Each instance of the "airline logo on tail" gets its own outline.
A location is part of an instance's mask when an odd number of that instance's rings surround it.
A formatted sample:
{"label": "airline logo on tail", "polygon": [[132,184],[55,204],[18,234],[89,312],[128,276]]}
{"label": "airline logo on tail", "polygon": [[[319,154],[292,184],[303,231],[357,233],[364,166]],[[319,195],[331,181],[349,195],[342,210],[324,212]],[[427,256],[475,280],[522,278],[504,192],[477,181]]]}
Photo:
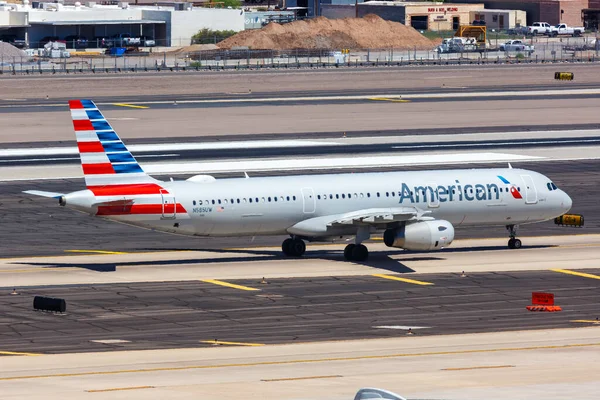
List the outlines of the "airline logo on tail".
{"label": "airline logo on tail", "polygon": [[522,196],[518,189],[515,185],[511,184],[510,183],[507,179],[502,176],[498,176],[499,179],[504,183],[508,185],[512,185],[510,187],[510,192],[512,196],[516,199],[522,199]]}
{"label": "airline logo on tail", "polygon": [[[166,214],[173,215],[186,212],[182,205],[175,202],[174,195],[162,186],[161,182],[146,174],[92,100],[70,100],[69,105],[81,160],[86,186],[97,197],[104,197],[107,201],[98,206],[98,215],[157,214]],[[115,196],[121,197],[118,202],[113,201]]]}

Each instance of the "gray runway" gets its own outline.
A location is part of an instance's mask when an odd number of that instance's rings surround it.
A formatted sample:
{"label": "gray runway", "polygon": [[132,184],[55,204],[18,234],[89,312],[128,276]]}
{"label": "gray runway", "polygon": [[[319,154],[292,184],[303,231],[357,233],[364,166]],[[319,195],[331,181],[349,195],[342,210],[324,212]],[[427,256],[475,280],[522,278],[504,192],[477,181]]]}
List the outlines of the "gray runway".
{"label": "gray runway", "polygon": [[[313,341],[397,337],[406,335],[406,331],[397,327],[412,327],[416,335],[430,335],[542,329],[590,325],[570,322],[574,320],[590,320],[598,315],[596,306],[600,300],[600,281],[548,271],[532,272],[474,273],[462,278],[460,274],[429,274],[410,277],[435,284],[426,286],[383,279],[375,276],[275,279],[266,284],[248,280],[228,281],[246,287],[260,288],[261,292],[253,292],[196,281],[161,283],[143,283],[25,288],[16,296],[6,292],[0,295],[0,335],[2,339],[1,351],[36,353],[63,353],[97,351],[195,347],[212,345],[200,341],[215,341],[268,344],[281,344]],[[524,308],[530,304],[532,290],[555,292],[557,304],[564,309],[559,313],[529,312]],[[32,298],[36,295],[65,298],[67,302],[67,313],[63,315],[33,311]],[[396,326],[396,328],[375,328],[379,326]],[[600,270],[586,270],[597,274]]]}
{"label": "gray runway", "polygon": [[[506,84],[500,85],[486,85],[471,87],[426,87],[417,89],[411,88],[385,88],[361,89],[347,88],[343,90],[285,90],[274,93],[270,91],[252,91],[229,93],[217,92],[198,94],[160,94],[105,96],[90,96],[102,109],[108,111],[123,108],[119,104],[147,105],[155,109],[172,109],[176,101],[179,108],[213,108],[255,106],[258,99],[261,106],[279,106],[284,100],[286,105],[311,104],[319,105],[336,104],[355,104],[372,103],[373,100],[368,98],[354,99],[353,96],[405,96],[413,94],[447,95],[443,97],[428,97],[411,99],[410,102],[436,102],[512,100],[535,100],[540,98],[540,94],[532,92],[538,91],[558,91],[542,95],[544,99],[555,99],[559,100],[597,98],[597,94],[583,93],[559,93],[559,90],[598,89],[599,83],[573,82],[567,87],[559,83],[554,82],[545,84],[517,85]],[[63,112],[68,109],[68,102],[72,97],[54,97],[50,99],[28,99],[22,102],[0,98],[0,113]],[[520,95],[507,95],[489,96],[487,92],[518,92]]]}
{"label": "gray runway", "polygon": [[[88,249],[111,251],[140,251],[174,249],[214,249],[244,246],[279,246],[284,237],[199,238],[169,235],[106,221],[60,207],[54,200],[35,197],[20,193],[24,190],[42,190],[60,192],[79,190],[84,187],[83,180],[60,180],[62,181],[0,182],[0,216],[3,224],[0,233],[0,255],[4,257],[65,254],[65,250]],[[572,162],[558,162],[514,163],[514,167],[533,169],[548,176],[574,199],[572,212],[586,216],[584,228],[569,228],[556,226],[551,222],[522,226],[518,234],[522,237],[544,235],[562,235],[572,233],[600,233],[600,222],[597,217],[600,213],[600,187],[597,183],[600,172],[600,160]],[[506,236],[505,227],[457,229],[457,238],[499,237]],[[470,165],[473,168],[505,167],[505,164]],[[428,167],[401,168],[407,170],[440,169],[440,166]],[[445,168],[460,168],[465,166],[449,165]]]}

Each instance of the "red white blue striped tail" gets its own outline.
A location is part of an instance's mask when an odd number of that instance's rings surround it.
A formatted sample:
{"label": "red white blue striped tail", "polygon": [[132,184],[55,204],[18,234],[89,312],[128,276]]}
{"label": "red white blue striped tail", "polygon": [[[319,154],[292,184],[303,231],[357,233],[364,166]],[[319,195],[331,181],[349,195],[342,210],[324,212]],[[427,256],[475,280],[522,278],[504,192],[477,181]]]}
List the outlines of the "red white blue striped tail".
{"label": "red white blue striped tail", "polygon": [[134,188],[138,191],[145,192],[159,193],[158,181],[146,174],[92,100],[70,100],[69,104],[85,179],[86,186],[97,195],[101,192],[118,192],[123,189],[128,192]]}

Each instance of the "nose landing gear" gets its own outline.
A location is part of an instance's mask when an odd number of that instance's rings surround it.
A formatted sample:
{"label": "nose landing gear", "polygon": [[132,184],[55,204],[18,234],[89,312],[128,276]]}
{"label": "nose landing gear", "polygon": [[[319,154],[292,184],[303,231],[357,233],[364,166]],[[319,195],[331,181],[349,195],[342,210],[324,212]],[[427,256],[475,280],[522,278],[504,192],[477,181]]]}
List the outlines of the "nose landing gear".
{"label": "nose landing gear", "polygon": [[516,232],[518,227],[514,225],[507,225],[506,228],[509,232],[510,240],[509,238],[508,244],[508,248],[511,249],[519,249],[523,246],[521,240],[516,238]]}

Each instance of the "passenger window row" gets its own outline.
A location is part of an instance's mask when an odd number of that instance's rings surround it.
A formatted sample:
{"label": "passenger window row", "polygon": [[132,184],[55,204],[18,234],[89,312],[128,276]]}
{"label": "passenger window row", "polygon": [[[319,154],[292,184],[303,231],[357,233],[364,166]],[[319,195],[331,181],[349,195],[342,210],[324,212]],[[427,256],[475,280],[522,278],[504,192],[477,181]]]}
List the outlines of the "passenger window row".
{"label": "passenger window row", "polygon": [[295,201],[297,200],[296,196],[274,196],[272,197],[255,197],[231,199],[223,199],[201,200],[196,201],[195,199],[192,203],[194,205],[215,205],[230,204],[253,203],[277,202],[279,201],[283,202],[288,201]]}

